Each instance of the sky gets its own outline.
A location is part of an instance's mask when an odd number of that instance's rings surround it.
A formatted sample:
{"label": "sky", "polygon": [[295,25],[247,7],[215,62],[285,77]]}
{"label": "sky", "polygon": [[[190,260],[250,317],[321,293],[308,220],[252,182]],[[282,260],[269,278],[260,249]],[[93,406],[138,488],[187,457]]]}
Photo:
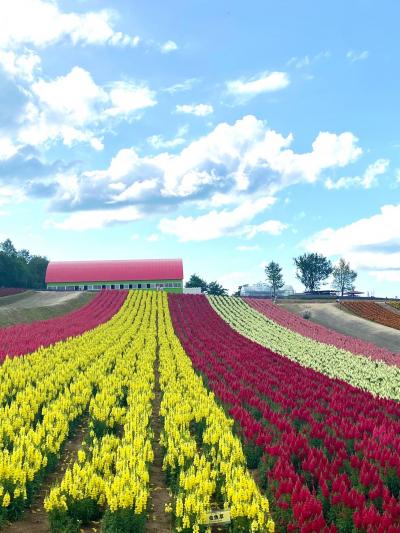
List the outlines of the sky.
{"label": "sky", "polygon": [[293,258],[306,252],[322,253],[334,263],[343,256],[358,273],[356,288],[370,295],[400,297],[400,163],[398,22],[400,5],[396,0],[365,0],[316,2],[312,0],[253,1],[159,0],[148,2],[129,0],[5,0],[0,3],[0,239],[10,238],[16,246],[55,260],[155,258],[182,257],[186,279],[194,272],[209,281],[217,280],[231,291],[243,284],[265,281],[264,265],[272,260],[281,264],[285,281],[299,291],[303,286],[296,280]]}

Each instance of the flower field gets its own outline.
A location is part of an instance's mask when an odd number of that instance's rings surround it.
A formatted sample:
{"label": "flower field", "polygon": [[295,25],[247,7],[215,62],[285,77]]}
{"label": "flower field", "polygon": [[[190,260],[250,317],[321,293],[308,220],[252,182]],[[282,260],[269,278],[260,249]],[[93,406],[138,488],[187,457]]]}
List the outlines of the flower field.
{"label": "flower field", "polygon": [[392,328],[400,330],[400,315],[394,313],[375,302],[367,301],[342,301],[341,304],[344,308],[361,317]]}
{"label": "flower field", "polygon": [[[354,374],[371,364],[376,368],[375,376],[364,374],[361,382],[364,386],[357,388],[337,378],[333,379],[312,369],[299,340],[293,347],[288,343],[297,337],[278,337],[280,331],[267,334],[268,342],[281,344],[291,352],[285,357],[271,351],[234,331],[212,308],[203,296],[169,295],[170,310],[175,330],[194,366],[204,377],[216,396],[234,418],[237,431],[243,440],[248,466],[257,469],[260,481],[269,499],[277,531],[308,532],[383,532],[394,533],[400,531],[400,405],[387,396],[396,396],[396,382],[389,380],[399,379],[398,368],[343,352],[342,356],[331,361],[332,351],[325,356],[330,365],[324,368],[330,372],[351,357],[360,362],[351,369]],[[236,299],[216,298],[211,301],[218,311],[237,328],[244,326],[256,338],[262,328],[257,320],[252,324],[246,320],[246,304]],[[317,343],[313,341],[317,365],[321,365],[324,359]],[[295,349],[301,354],[298,360],[308,363],[303,365],[291,360]],[[386,371],[390,377],[384,388],[380,383]],[[366,388],[374,389],[375,395],[368,392]],[[263,317],[265,330],[269,322]],[[352,377],[348,367],[346,377]]]}
{"label": "flower field", "polygon": [[265,299],[245,298],[244,301],[249,305],[272,321],[301,335],[332,346],[360,355],[366,355],[373,359],[385,361],[390,364],[399,364],[398,357],[391,352],[368,342],[336,332],[325,327],[303,318]]}
{"label": "flower field", "polygon": [[[10,520],[18,520],[31,505],[52,470],[57,470],[66,442],[71,439],[78,424],[87,428],[72,463],[46,494],[44,504],[52,533],[79,532],[82,527],[100,523],[103,532],[144,532],[151,507],[150,468],[154,458],[154,433],[151,422],[154,405],[155,386],[161,390],[160,419],[162,423],[160,443],[164,452],[163,469],[171,500],[164,511],[170,517],[171,531],[196,532],[210,531],[207,524],[210,507],[214,504],[230,513],[230,532],[273,532],[275,527],[269,508],[269,503],[248,471],[241,441],[232,431],[233,422],[195,372],[173,329],[166,294],[149,291],[135,291],[124,295],[124,302],[108,321],[81,334],[36,350],[28,355],[5,360],[0,368],[0,526]],[[113,309],[115,301],[111,299],[108,306]]]}
{"label": "flower field", "polygon": [[121,307],[127,296],[127,291],[102,291],[88,304],[80,309],[56,318],[43,321],[39,321],[28,324],[21,324],[0,329],[0,362],[7,356],[14,356],[32,352],[41,347],[49,346],[54,343],[83,333],[109,320]]}
{"label": "flower field", "polygon": [[[382,397],[398,400],[400,399],[400,367],[395,364],[388,364],[382,361],[375,361],[366,356],[357,355],[342,349],[322,343],[301,335],[270,320],[238,298],[220,297],[210,297],[209,301],[222,318],[238,332],[277,353],[285,356],[299,363],[303,366],[313,369],[335,379],[340,379],[354,386],[371,392]],[[396,356],[393,355],[393,363],[397,363]]]}

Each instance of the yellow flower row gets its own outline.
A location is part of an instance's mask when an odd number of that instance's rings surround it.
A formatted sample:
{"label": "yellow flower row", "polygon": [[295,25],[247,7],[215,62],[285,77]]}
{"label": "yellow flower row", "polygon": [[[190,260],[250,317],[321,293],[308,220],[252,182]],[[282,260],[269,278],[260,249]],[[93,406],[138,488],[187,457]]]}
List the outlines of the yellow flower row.
{"label": "yellow flower row", "polygon": [[[131,509],[138,515],[142,515],[146,508],[149,494],[149,477],[148,466],[153,460],[153,453],[151,445],[152,435],[149,425],[151,415],[154,384],[154,363],[156,355],[156,302],[157,294],[148,292],[144,294],[133,324],[128,328],[135,333],[130,344],[117,355],[113,371],[99,382],[98,392],[92,399],[89,406],[91,437],[78,453],[78,459],[66,473],[60,484],[53,488],[45,501],[45,507],[48,512],[63,511],[67,513],[77,502],[89,499],[95,502],[102,511],[108,509],[112,512],[122,509]],[[117,429],[117,434],[96,435],[96,429],[99,423],[109,431]]]}
{"label": "yellow flower row", "polygon": [[130,346],[140,325],[139,321],[136,330],[132,325],[132,317],[139,313],[142,308],[140,293],[130,294],[119,312],[107,323],[80,336],[38,351],[33,354],[6,362],[6,369],[0,368],[0,375],[7,383],[2,383],[3,405],[0,411],[0,508],[0,515],[7,518],[7,509],[13,515],[22,510],[30,493],[29,487],[45,468],[58,457],[61,448],[68,436],[72,425],[87,409],[94,392],[116,364],[116,358]]}
{"label": "yellow flower row", "polygon": [[160,386],[163,392],[160,414],[164,417],[164,427],[161,437],[161,443],[165,449],[164,468],[170,476],[175,477],[175,493],[176,499],[174,509],[177,529],[190,527],[197,532],[201,524],[205,524],[211,504],[216,503],[230,509],[231,517],[243,531],[274,531],[274,523],[269,512],[268,500],[262,495],[246,467],[246,462],[239,439],[232,434],[233,421],[226,416],[222,408],[217,405],[213,393],[207,392],[202,380],[194,371],[190,361],[173,330],[166,296],[162,294],[159,309],[158,326],[160,369]]}

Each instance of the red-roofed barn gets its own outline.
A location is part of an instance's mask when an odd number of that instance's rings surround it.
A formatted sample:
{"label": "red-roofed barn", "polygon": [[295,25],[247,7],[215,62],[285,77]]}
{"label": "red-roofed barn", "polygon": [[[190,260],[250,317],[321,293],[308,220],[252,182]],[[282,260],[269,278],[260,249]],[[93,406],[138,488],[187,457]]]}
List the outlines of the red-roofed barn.
{"label": "red-roofed barn", "polygon": [[47,267],[46,278],[47,288],[51,290],[90,290],[113,289],[161,289],[171,292],[183,292],[183,264],[181,259],[151,259],[149,260],[115,260],[50,262]]}

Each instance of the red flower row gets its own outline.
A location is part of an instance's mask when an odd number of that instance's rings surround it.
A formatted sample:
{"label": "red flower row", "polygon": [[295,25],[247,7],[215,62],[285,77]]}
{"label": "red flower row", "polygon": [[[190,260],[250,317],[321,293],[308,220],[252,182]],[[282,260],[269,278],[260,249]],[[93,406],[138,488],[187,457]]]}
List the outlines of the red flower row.
{"label": "red flower row", "polygon": [[57,318],[25,324],[21,324],[0,329],[0,362],[4,359],[6,355],[13,356],[20,355],[32,352],[41,346],[45,347],[70,337],[79,335],[109,320],[120,308],[127,297],[128,291],[112,291],[108,290],[100,293],[88,304],[82,308]]}
{"label": "red flower row", "polygon": [[246,443],[262,449],[267,488],[278,530],[297,531],[302,533],[323,531],[328,532],[353,530],[394,533],[400,531],[400,504],[398,500],[400,489],[400,405],[394,401],[379,399],[366,392],[302,366],[255,343],[237,333],[217,315],[203,296],[169,295],[169,304],[175,330],[195,368],[204,375],[210,387],[227,407],[240,428]]}
{"label": "red flower row", "polygon": [[261,299],[244,298],[245,302],[271,320],[283,326],[304,336],[326,344],[329,344],[356,354],[367,356],[375,360],[381,360],[389,364],[396,365],[400,365],[400,360],[399,355],[377,346],[371,343],[342,334],[338,333],[323,326],[312,322],[296,315],[267,300]]}

